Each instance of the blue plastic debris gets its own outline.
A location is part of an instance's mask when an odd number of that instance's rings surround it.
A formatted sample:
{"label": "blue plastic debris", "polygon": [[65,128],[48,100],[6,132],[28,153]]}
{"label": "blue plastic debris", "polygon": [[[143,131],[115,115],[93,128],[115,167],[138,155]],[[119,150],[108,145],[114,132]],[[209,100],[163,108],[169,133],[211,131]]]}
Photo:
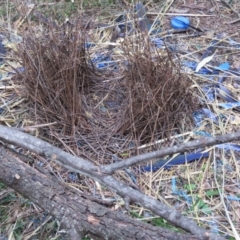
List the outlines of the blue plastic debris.
{"label": "blue plastic debris", "polygon": [[211,102],[215,101],[216,97],[215,94],[216,96],[216,92],[215,85],[211,84],[212,85],[207,84],[202,86],[202,91],[206,94],[207,100]]}
{"label": "blue plastic debris", "polygon": [[236,107],[240,107],[240,102],[236,102],[230,103],[231,102],[227,103],[219,103],[217,104],[218,106],[223,108],[226,109],[231,109]]}
{"label": "blue plastic debris", "polygon": [[190,25],[190,20],[188,18],[180,16],[176,17],[175,17],[171,19],[171,26],[175,29],[188,29]]}
{"label": "blue plastic debris", "polygon": [[231,196],[226,196],[227,199],[233,201],[239,201],[240,203],[240,198],[239,197]]}
{"label": "blue plastic debris", "polygon": [[204,113],[201,112],[203,111],[197,111],[193,113],[193,117],[194,121],[196,127],[200,127],[202,122],[204,119]]}
{"label": "blue plastic debris", "polygon": [[209,153],[207,152],[204,153],[200,152],[195,152],[197,153],[192,153],[179,155],[171,160],[167,159],[168,160],[159,160],[155,163],[151,165],[142,167],[142,170],[148,172],[152,172],[156,171],[162,167],[165,169],[169,169],[174,166],[177,165],[187,163],[204,158],[209,156]]}
{"label": "blue plastic debris", "polygon": [[221,64],[217,67],[215,68],[218,70],[226,71],[229,70],[230,66],[231,65],[227,62]]}
{"label": "blue plastic debris", "polygon": [[235,48],[240,48],[240,43],[239,43],[235,41],[230,38],[228,38],[229,42],[230,45],[234,45]]}
{"label": "blue plastic debris", "polygon": [[87,42],[86,44],[85,42],[85,48],[88,49],[95,46],[96,44],[91,42]]}
{"label": "blue plastic debris", "polygon": [[206,137],[211,137],[211,134],[207,132],[203,131],[195,131],[194,134],[199,136]]}
{"label": "blue plastic debris", "polygon": [[11,74],[22,73],[26,70],[25,69],[24,67],[21,67],[17,68],[7,74]]}
{"label": "blue plastic debris", "polygon": [[154,37],[152,37],[150,38],[152,43],[154,43],[154,45],[158,48],[162,48],[164,45],[164,41],[160,38]]}
{"label": "blue plastic debris", "polygon": [[211,220],[213,221],[208,220],[210,221],[207,221],[211,230],[212,233],[218,234],[219,232],[219,228],[217,223],[215,222],[217,221]]}
{"label": "blue plastic debris", "polygon": [[240,76],[240,69],[236,70],[229,69],[228,72],[232,74],[233,75]]}
{"label": "blue plastic debris", "polygon": [[237,97],[235,96],[234,95],[230,90],[221,84],[219,84],[218,95],[220,97],[224,100],[228,102],[237,102]]}
{"label": "blue plastic debris", "polygon": [[160,20],[156,20],[151,24],[150,29],[150,35],[155,35],[161,32],[161,21]]}
{"label": "blue plastic debris", "polygon": [[192,205],[192,197],[187,195],[185,191],[181,190],[178,190],[176,186],[176,179],[174,176],[172,179],[172,190],[173,194],[177,195],[183,198],[184,198],[185,201],[190,205]]}
{"label": "blue plastic debris", "polygon": [[69,172],[68,175],[68,177],[71,181],[76,182],[78,178],[77,174],[73,172]]}
{"label": "blue plastic debris", "polygon": [[204,113],[209,119],[213,120],[214,123],[218,124],[219,123],[218,119],[212,111],[206,108],[202,108],[202,109]]}
{"label": "blue plastic debris", "polygon": [[222,144],[216,145],[217,148],[227,150],[231,150],[240,152],[240,145],[234,144],[224,143],[226,144]]}
{"label": "blue plastic debris", "polygon": [[3,58],[6,54],[6,50],[3,44],[2,45],[2,40],[0,36],[0,65],[2,61],[3,63]]}
{"label": "blue plastic debris", "polygon": [[102,54],[103,55],[99,54],[96,54],[94,58],[92,58],[92,62],[97,68],[102,70],[105,69],[111,69],[109,68],[117,69],[117,65],[115,61],[112,61],[110,56]]}

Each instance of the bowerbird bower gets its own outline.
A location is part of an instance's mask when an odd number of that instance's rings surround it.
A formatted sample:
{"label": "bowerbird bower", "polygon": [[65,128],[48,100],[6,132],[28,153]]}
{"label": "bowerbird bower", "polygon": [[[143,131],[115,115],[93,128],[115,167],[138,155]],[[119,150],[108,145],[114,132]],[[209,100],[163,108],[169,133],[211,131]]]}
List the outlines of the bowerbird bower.
{"label": "bowerbird bower", "polygon": [[[38,27],[32,27],[23,35],[23,39],[17,50],[18,57],[25,70],[15,76],[22,87],[20,92],[25,95],[29,104],[29,112],[34,122],[38,124],[51,124],[41,129],[40,135],[58,146],[68,149],[99,164],[111,163],[113,154],[117,155],[125,149],[132,148],[169,136],[174,133],[179,133],[183,129],[191,129],[192,122],[192,114],[199,106],[196,94],[191,88],[192,82],[188,76],[181,73],[181,68],[175,53],[170,51],[166,45],[163,49],[158,49],[146,34],[139,32],[134,36],[126,36],[123,41],[119,42],[116,47],[110,48],[99,41],[101,36],[94,25],[83,25],[80,20],[72,24],[68,23],[58,26],[51,24],[46,25],[41,33]],[[103,64],[106,68],[100,68]]]}

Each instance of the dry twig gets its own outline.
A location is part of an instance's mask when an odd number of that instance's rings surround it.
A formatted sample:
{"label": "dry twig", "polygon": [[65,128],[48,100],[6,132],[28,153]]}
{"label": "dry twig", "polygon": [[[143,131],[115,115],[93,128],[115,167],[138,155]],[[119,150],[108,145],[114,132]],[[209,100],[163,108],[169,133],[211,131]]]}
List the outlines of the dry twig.
{"label": "dry twig", "polygon": [[[65,167],[74,171],[88,176],[115,190],[121,197],[128,197],[131,201],[139,204],[152,211],[158,215],[163,217],[170,222],[195,235],[202,237],[208,235],[213,239],[224,239],[219,236],[216,236],[207,232],[196,224],[195,222],[185,217],[179,213],[177,211],[154,199],[145,195],[121,182],[112,176],[103,174],[97,170],[99,169],[89,162],[83,159],[75,157],[57,148],[52,146],[44,141],[19,131],[2,126],[0,126],[0,139],[6,142],[17,145],[36,153],[44,156],[51,160],[61,164]],[[200,140],[196,141],[191,145],[184,146],[186,150],[192,149],[205,145],[209,146],[218,143],[222,143],[240,139],[240,132],[236,132],[236,133],[223,136],[216,138],[210,138],[208,142],[205,137],[202,141]],[[156,151],[154,156],[154,152],[152,157],[156,157]],[[180,148],[181,151],[183,148]]]}

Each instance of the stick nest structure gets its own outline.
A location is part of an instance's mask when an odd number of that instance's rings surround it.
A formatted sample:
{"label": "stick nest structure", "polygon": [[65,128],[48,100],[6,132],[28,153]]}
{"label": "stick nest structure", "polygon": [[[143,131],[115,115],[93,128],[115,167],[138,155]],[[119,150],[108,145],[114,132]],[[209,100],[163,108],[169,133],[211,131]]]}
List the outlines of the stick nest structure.
{"label": "stick nest structure", "polygon": [[[14,24],[9,23],[15,31],[2,31],[0,39],[1,86],[1,120],[4,125],[28,132],[75,156],[92,162],[98,170],[110,163],[121,164],[132,158],[139,159],[144,153],[160,150],[166,146],[173,148],[203,137],[212,137],[235,132],[239,129],[240,118],[239,109],[239,40],[240,23],[236,14],[232,11],[237,4],[227,4],[223,1],[219,1],[213,6],[211,1],[205,1],[201,13],[198,12],[199,6],[193,4],[191,0],[177,1],[150,1],[142,9],[140,3],[117,6],[105,6],[101,10],[97,9],[83,10],[78,1],[60,1],[51,5],[43,6],[39,5],[23,14],[18,15],[15,7],[12,12]],[[172,154],[135,164],[113,172],[113,177],[149,196],[169,205],[178,211],[197,221],[201,226],[228,237],[236,237],[240,229],[239,220],[239,140],[233,143],[219,144],[214,147],[200,147],[193,152],[188,148],[181,154]],[[112,209],[118,211],[124,204],[122,198],[117,193],[94,179],[77,173],[20,146],[11,145],[15,150],[32,157],[34,165],[56,176],[70,186],[99,199],[113,202]],[[158,226],[173,227],[144,206],[130,203],[130,215]],[[171,20],[178,15],[187,16],[194,27],[182,32],[171,28]],[[77,6],[77,19],[71,16],[69,21],[59,24],[65,17],[66,6],[62,3],[72,6]],[[178,162],[179,158],[185,160],[185,164],[179,164],[166,171],[162,164],[173,160]],[[197,67],[208,54],[214,54],[211,61],[207,63],[197,72]],[[53,12],[48,9],[61,6],[64,13],[62,18],[58,19],[59,11]],[[18,206],[21,211],[27,212],[19,197]],[[197,161],[188,161],[193,156],[201,155]],[[33,226],[27,220],[25,226]],[[55,24],[49,16],[59,22]],[[235,20],[229,23],[226,19]],[[16,212],[13,208],[8,212]],[[12,222],[10,214],[8,220]],[[203,32],[197,31],[196,27]]]}
{"label": "stick nest structure", "polygon": [[[93,26],[83,26],[80,20],[72,24],[68,24],[58,27],[48,24],[43,32],[39,35],[39,29],[31,28],[23,36],[23,41],[19,44],[17,54],[25,70],[23,73],[19,73],[16,78],[24,88],[22,92],[26,95],[29,103],[29,109],[36,124],[49,124],[42,132],[45,138],[53,140],[58,139],[60,144],[71,148],[77,155],[81,154],[97,163],[109,163],[112,159],[112,154],[116,155],[124,149],[137,146],[155,141],[164,137],[169,137],[173,133],[180,133],[182,127],[189,130],[192,125],[192,112],[197,109],[198,105],[196,94],[191,89],[192,82],[188,77],[180,72],[181,66],[172,59],[176,57],[165,47],[164,52],[157,49],[148,36],[139,31],[136,35],[126,38],[112,50],[107,46],[95,41],[100,35]],[[101,70],[95,62],[102,58],[107,59],[109,67]],[[93,43],[89,49],[89,42]]]}

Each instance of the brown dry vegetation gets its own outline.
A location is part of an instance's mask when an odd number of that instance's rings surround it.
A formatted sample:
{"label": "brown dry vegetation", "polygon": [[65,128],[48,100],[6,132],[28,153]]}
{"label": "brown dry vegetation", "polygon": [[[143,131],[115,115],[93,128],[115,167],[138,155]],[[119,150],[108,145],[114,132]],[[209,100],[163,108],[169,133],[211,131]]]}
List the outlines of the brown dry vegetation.
{"label": "brown dry vegetation", "polygon": [[[175,144],[199,137],[194,132],[216,135],[234,131],[239,128],[239,113],[233,109],[225,110],[217,106],[219,98],[210,104],[201,89],[201,84],[213,84],[205,76],[201,75],[183,73],[179,63],[185,60],[199,60],[216,35],[222,33],[238,42],[240,21],[231,25],[230,20],[238,18],[236,14],[220,1],[201,1],[196,4],[189,0],[183,1],[179,0],[172,2],[151,2],[148,6],[151,22],[155,17],[160,19],[162,31],[170,29],[169,21],[174,14],[189,13],[191,22],[195,27],[199,24],[206,32],[199,36],[192,32],[175,34],[165,39],[181,47],[181,57],[170,52],[167,43],[164,50],[157,49],[149,40],[146,33],[136,30],[136,35],[127,38],[109,51],[107,40],[111,38],[111,28],[103,30],[95,29],[95,23],[86,25],[87,13],[93,15],[100,10],[88,10],[83,22],[78,16],[70,20],[71,24],[53,24],[49,21],[35,23],[35,18],[25,22],[27,31],[20,30],[23,40],[18,46],[18,51],[13,54],[14,61],[18,58],[19,62],[26,70],[14,76],[13,80],[2,83],[4,88],[2,97],[4,106],[6,101],[8,108],[0,120],[8,126],[29,127],[40,124],[47,124],[32,129],[39,129],[39,136],[67,151],[90,160],[97,164],[112,163],[116,155],[122,159],[138,153],[158,149],[165,144]],[[136,173],[139,189],[146,194],[165,202],[178,209],[207,227],[210,220],[214,221],[223,233],[234,236],[230,223],[234,224],[237,230],[239,229],[239,202],[226,200],[229,210],[223,200],[227,195],[238,196],[239,192],[239,156],[237,152],[212,149],[205,149],[211,152],[210,157],[202,161],[176,167],[174,172],[160,171],[153,173]],[[67,182],[84,191],[92,193],[96,188],[97,196],[113,196],[117,198],[116,194],[96,185],[95,181],[79,175],[75,183],[70,179],[67,170],[51,162],[51,169]],[[239,66],[239,51],[229,44],[224,37],[223,43],[211,64],[216,66],[226,60],[230,62],[236,70]],[[199,127],[192,127],[192,112],[199,107],[198,99],[218,116],[224,115],[226,120],[221,120],[219,125],[214,124],[206,117]],[[107,56],[110,61],[117,62],[117,69],[98,70],[92,60],[98,54]],[[187,194],[193,198],[193,205],[190,206],[182,196],[172,194],[172,180],[176,176],[178,188],[185,191],[187,185]],[[112,23],[115,16],[110,16],[114,11],[118,14],[122,7],[116,8],[102,8],[102,16],[95,19]],[[151,143],[164,137],[174,136],[179,133],[181,137],[140,150],[136,147],[144,143]],[[229,76],[225,84],[234,92],[235,96],[239,96],[239,89],[233,86],[234,76]],[[142,208],[134,205],[130,207],[141,216],[145,214],[154,220],[154,216]],[[119,171],[116,175],[126,182],[132,183],[131,179],[123,172]],[[35,161],[41,162],[49,172],[49,165],[40,157],[34,155]],[[89,49],[84,44],[90,41],[97,45]],[[218,160],[225,161],[224,165],[218,165]],[[21,201],[19,201],[16,208],[21,209]],[[27,97],[25,104],[21,105],[24,97]],[[14,12],[13,19],[20,17]],[[46,15],[50,16],[52,12],[48,10]],[[125,8],[133,7],[130,3]],[[158,10],[163,14],[158,16]],[[233,8],[238,5],[235,1]],[[55,17],[60,13],[56,11]],[[39,6],[44,9],[45,5]]]}
{"label": "brown dry vegetation", "polygon": [[[168,137],[173,133],[179,133],[181,126],[180,122],[184,122],[190,130],[192,121],[192,112],[198,107],[197,98],[190,89],[192,83],[188,77],[180,73],[180,65],[172,61],[173,55],[167,50],[163,56],[150,41],[148,37],[138,34],[141,39],[137,47],[135,42],[127,39],[121,44],[120,48],[124,57],[118,65],[118,71],[98,70],[91,61],[91,54],[85,45],[92,38],[91,31],[80,24],[81,20],[77,20],[73,25],[68,24],[55,28],[51,25],[46,26],[43,33],[39,35],[39,29],[35,29],[30,26],[23,36],[23,40],[18,47],[17,55],[25,71],[15,76],[20,86],[24,86],[23,90],[28,97],[30,110],[35,122],[39,124],[47,124],[56,123],[51,127],[51,131],[44,131],[45,137],[51,139],[52,135],[59,136],[65,136],[70,142],[69,147],[74,148],[81,135],[85,135],[89,142],[95,149],[106,148],[109,143],[113,143],[116,136],[138,144],[151,142],[163,137]],[[107,136],[108,143],[98,140],[101,136]],[[116,154],[118,149],[112,149]],[[90,141],[88,135],[93,136]]]}

